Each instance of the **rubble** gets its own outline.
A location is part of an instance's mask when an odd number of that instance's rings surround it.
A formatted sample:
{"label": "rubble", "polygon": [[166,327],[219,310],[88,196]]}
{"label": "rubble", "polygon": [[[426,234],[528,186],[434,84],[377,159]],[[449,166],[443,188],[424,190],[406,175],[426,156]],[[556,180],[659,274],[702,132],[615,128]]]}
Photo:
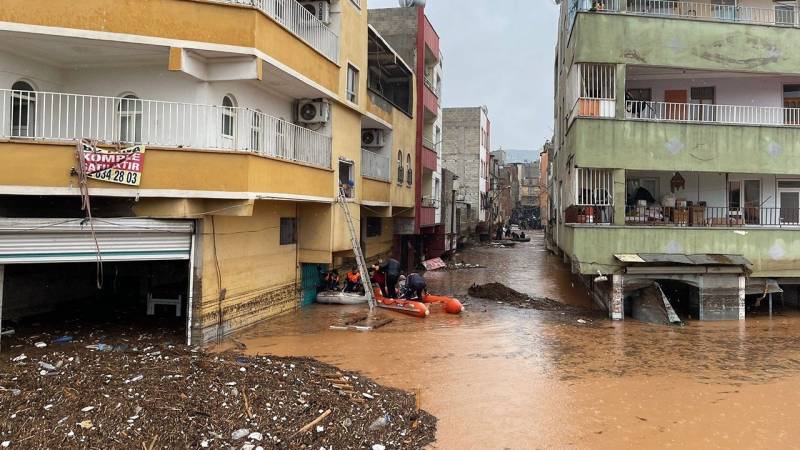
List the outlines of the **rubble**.
{"label": "rubble", "polygon": [[33,339],[18,335],[5,341],[0,358],[0,441],[29,448],[250,448],[370,448],[377,443],[391,449],[421,449],[435,440],[436,418],[417,408],[413,394],[381,386],[369,379],[308,358],[279,357],[266,355],[246,356],[231,352],[217,354],[179,344],[182,336],[166,331],[144,333],[137,329],[108,332],[94,329],[73,334],[56,346],[38,347]]}
{"label": "rubble", "polygon": [[534,309],[548,311],[571,311],[580,309],[573,306],[567,305],[556,300],[545,297],[532,297],[510,288],[503,284],[494,282],[482,285],[473,284],[468,291],[469,295],[473,297],[493,301],[503,304],[508,304],[515,307],[523,309]]}

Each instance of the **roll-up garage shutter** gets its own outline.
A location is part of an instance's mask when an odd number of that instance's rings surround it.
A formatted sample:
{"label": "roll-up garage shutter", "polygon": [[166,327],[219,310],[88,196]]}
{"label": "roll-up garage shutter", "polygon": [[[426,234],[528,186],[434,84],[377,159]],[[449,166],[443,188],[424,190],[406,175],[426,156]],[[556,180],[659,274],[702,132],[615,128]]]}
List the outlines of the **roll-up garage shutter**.
{"label": "roll-up garage shutter", "polygon": [[[0,264],[56,263],[61,262],[96,262],[97,249],[87,219],[58,219],[0,218]],[[122,219],[94,218],[93,224],[103,261],[189,260],[190,256],[191,238],[194,228],[193,222],[184,220]]]}

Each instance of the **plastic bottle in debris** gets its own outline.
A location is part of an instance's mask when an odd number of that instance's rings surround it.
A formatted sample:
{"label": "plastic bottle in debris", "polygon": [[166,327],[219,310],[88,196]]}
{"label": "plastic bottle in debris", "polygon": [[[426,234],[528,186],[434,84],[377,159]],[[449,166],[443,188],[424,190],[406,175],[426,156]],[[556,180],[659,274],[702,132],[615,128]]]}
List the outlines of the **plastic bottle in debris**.
{"label": "plastic bottle in debris", "polygon": [[380,417],[373,422],[369,427],[369,430],[372,431],[380,429],[384,427],[390,422],[388,414],[384,416]]}

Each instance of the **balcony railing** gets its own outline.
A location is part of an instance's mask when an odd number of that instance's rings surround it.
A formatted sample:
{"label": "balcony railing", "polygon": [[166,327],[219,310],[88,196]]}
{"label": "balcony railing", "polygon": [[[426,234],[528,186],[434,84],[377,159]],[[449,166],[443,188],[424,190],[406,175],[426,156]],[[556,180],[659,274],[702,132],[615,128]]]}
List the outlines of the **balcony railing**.
{"label": "balcony railing", "polygon": [[436,145],[430,138],[424,137],[423,138],[423,146],[435,152],[438,152],[438,149]]}
{"label": "balcony railing", "polygon": [[671,1],[663,0],[572,0],[578,3],[577,10],[586,11],[617,13],[624,13],[636,15],[674,17],[714,21],[759,24],[782,26],[795,26],[796,16],[794,7],[777,5],[773,8],[765,8],[746,6],[723,5],[701,2]]}
{"label": "balcony railing", "polygon": [[626,118],[636,120],[650,120],[676,122],[689,122],[747,125],[784,126],[800,127],[800,108],[767,107],[751,106],[700,104],[658,102],[630,101],[626,102]]}
{"label": "balcony railing", "polygon": [[626,225],[639,225],[689,227],[735,227],[754,226],[777,227],[800,227],[800,209],[796,207],[729,207],[691,206],[687,208],[675,208],[656,206],[626,206]]}
{"label": "balcony railing", "polygon": [[362,159],[361,163],[362,171],[362,176],[384,181],[389,182],[391,173],[391,165],[390,158],[362,148]]}
{"label": "balcony railing", "polygon": [[435,198],[423,197],[421,200],[421,205],[422,207],[431,208],[439,208],[440,204],[440,200]]}
{"label": "balcony railing", "polygon": [[425,75],[424,78],[425,85],[438,97],[440,97],[441,91],[440,92],[440,87],[435,84],[433,80],[429,75]]}
{"label": "balcony railing", "polygon": [[228,150],[249,152],[327,168],[331,168],[332,140],[327,136],[251,109],[127,98],[44,92],[21,91],[0,89],[0,138],[7,138],[52,141],[71,141],[84,138],[92,139],[107,144],[141,144],[160,147]]}
{"label": "balcony railing", "polygon": [[217,2],[234,4],[253,7],[280,24],[318,51],[334,62],[338,62],[339,38],[329,27],[295,0],[213,0]]}

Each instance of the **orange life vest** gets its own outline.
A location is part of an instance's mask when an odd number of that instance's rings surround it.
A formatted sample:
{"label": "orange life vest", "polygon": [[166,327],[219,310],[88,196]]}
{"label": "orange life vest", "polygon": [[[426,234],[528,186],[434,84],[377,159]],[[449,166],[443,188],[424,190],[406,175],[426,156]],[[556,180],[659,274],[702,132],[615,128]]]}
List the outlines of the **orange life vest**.
{"label": "orange life vest", "polygon": [[348,272],[346,275],[348,281],[352,283],[356,283],[359,282],[361,277],[359,272]]}

